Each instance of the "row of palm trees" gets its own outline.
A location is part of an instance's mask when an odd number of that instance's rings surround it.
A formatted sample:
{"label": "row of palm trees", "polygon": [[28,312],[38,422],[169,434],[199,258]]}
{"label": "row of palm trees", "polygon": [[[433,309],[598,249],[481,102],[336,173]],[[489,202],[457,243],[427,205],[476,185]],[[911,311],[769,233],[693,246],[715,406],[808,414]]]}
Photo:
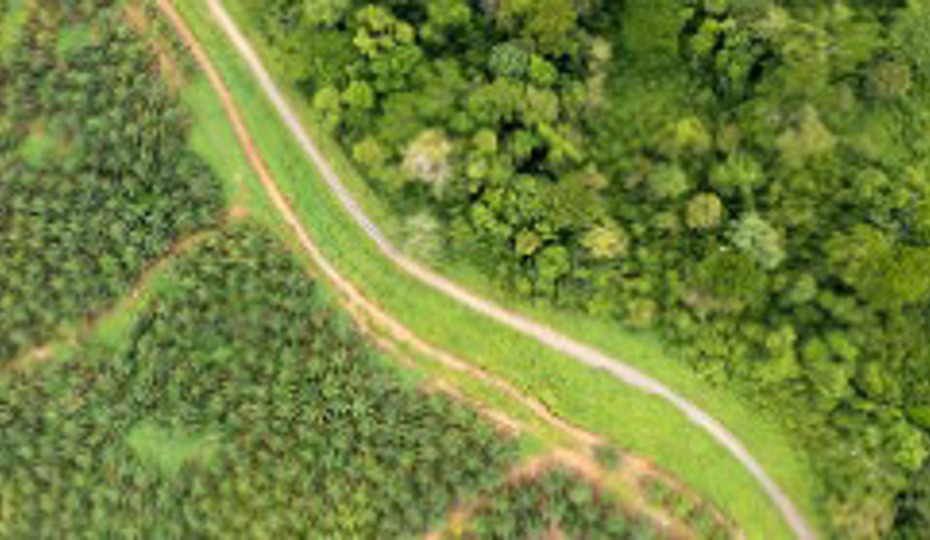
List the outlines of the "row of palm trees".
{"label": "row of palm trees", "polygon": [[595,488],[577,473],[558,466],[534,476],[522,478],[507,484],[481,501],[471,514],[463,530],[446,532],[445,539],[486,540],[511,540],[558,537],[592,540],[649,540],[662,537],[662,533],[649,521],[635,519],[622,513],[613,497]]}
{"label": "row of palm trees", "polygon": [[[423,393],[397,377],[355,331],[345,329],[297,261],[268,234],[251,225],[235,225],[207,237],[175,263],[172,286],[140,317],[129,342],[111,351],[82,350],[73,360],[35,370],[0,375],[0,506],[14,509],[2,522],[11,537],[47,538],[68,530],[98,538],[116,534],[132,537],[234,538],[291,537],[328,538],[407,538],[436,526],[455,505],[481,491],[498,488],[516,458],[514,442],[499,436],[472,411],[448,399]],[[142,426],[152,426],[164,436],[139,442]],[[161,456],[182,455],[180,464],[167,464]]]}

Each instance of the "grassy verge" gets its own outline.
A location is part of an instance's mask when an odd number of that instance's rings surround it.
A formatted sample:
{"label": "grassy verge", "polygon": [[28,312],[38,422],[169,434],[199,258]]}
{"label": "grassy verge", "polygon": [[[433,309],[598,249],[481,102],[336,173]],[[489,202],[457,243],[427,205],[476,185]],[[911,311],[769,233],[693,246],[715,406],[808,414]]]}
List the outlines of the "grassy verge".
{"label": "grassy verge", "polygon": [[[270,169],[326,255],[362,290],[421,337],[512,381],[517,387],[542,399],[556,412],[634,452],[652,457],[659,465],[679,475],[688,484],[711,499],[742,524],[750,538],[787,538],[791,536],[779,515],[743,468],[712,440],[690,425],[678,412],[663,403],[632,390],[595,371],[586,369],[522,336],[477,315],[399,273],[381,256],[342,210],[304,156],[231,47],[213,24],[203,3],[186,1],[178,6],[224,76]],[[667,355],[654,339],[620,331],[614,324],[516,303],[477,285],[477,276],[463,268],[452,273],[468,285],[620,357],[673,386],[726,423],[743,440],[809,516],[815,519],[813,489],[804,460],[794,451],[783,434],[728,395],[708,388]],[[364,189],[364,183],[354,174],[334,143],[314,135],[324,142],[324,149],[376,219],[390,224],[390,217]],[[261,193],[255,213],[264,220],[275,222]],[[255,191],[254,180],[247,174],[240,177],[247,186],[234,189]],[[231,160],[225,153],[220,161]]]}

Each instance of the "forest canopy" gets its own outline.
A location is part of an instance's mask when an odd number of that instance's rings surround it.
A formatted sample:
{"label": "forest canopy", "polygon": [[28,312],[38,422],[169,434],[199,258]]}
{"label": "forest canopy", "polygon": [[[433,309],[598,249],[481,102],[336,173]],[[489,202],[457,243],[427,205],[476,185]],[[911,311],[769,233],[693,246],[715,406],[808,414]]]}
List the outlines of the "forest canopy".
{"label": "forest canopy", "polygon": [[930,20],[930,5],[917,0],[818,2],[798,0],[538,0],[244,0],[280,64],[314,108],[323,126],[339,139],[372,186],[405,221],[411,250],[476,263],[506,289],[559,306],[612,318],[620,324],[659,331],[677,345],[688,364],[715,384],[729,386],[778,415],[812,455],[821,485],[822,508],[837,539],[918,538],[926,532],[930,407]]}

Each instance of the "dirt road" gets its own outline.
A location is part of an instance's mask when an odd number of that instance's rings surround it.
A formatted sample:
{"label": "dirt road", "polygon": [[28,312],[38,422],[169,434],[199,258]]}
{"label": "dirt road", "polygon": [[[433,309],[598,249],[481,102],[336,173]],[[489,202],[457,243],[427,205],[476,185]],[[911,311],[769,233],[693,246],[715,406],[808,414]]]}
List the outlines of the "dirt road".
{"label": "dirt road", "polygon": [[[250,44],[234,23],[219,0],[206,0],[217,23],[240,54],[300,146],[349,214],[391,262],[415,279],[479,313],[526,335],[552,349],[590,367],[602,370],[622,382],[649,394],[660,397],[678,409],[695,425],[703,429],[731,453],[758,482],[800,540],[813,540],[817,536],[790,499],[770,477],[743,444],[719,422],[701,409],[663,384],[631,366],[523,316],[509,311],[474,294],[403,255],[386,237],[365,213],[303,128],[297,116],[287,102]],[[332,282],[362,298],[358,292],[326,259],[313,242],[265,168],[221,78],[173,8],[169,0],[161,0],[162,8],[191,46],[194,55],[223,101],[240,141],[247,141],[248,155],[273,203],[289,226],[293,229],[303,247]],[[407,329],[392,319],[398,330],[410,333]]]}

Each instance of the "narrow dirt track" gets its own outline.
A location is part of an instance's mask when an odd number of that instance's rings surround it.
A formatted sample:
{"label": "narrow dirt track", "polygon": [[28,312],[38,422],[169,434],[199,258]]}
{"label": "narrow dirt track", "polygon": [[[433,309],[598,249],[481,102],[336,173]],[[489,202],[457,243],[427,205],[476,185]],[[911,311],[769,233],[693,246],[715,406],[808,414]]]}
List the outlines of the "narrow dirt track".
{"label": "narrow dirt track", "polygon": [[[292,110],[252,47],[234,23],[219,0],[206,0],[214,18],[246,63],[290,131],[344,208],[390,261],[412,277],[473,310],[532,338],[544,345],[588,366],[604,371],[623,383],[663,399],[678,409],[695,425],[703,429],[732,454],[755,479],[782,514],[799,540],[814,540],[816,534],[789,498],[742,443],[718,421],[689,401],[658,381],[631,366],[525,317],[507,310],[474,294],[403,255],[385,236],[364,212],[325,158],[303,129],[298,116]],[[221,99],[237,135],[271,200],[286,222],[295,232],[302,246],[331,282],[350,298],[362,305],[368,304],[379,321],[394,334],[409,342],[416,339],[410,331],[371,303],[329,263],[311,239],[265,167],[251,138],[222,79],[169,0],[159,0],[160,7],[184,40]]]}

